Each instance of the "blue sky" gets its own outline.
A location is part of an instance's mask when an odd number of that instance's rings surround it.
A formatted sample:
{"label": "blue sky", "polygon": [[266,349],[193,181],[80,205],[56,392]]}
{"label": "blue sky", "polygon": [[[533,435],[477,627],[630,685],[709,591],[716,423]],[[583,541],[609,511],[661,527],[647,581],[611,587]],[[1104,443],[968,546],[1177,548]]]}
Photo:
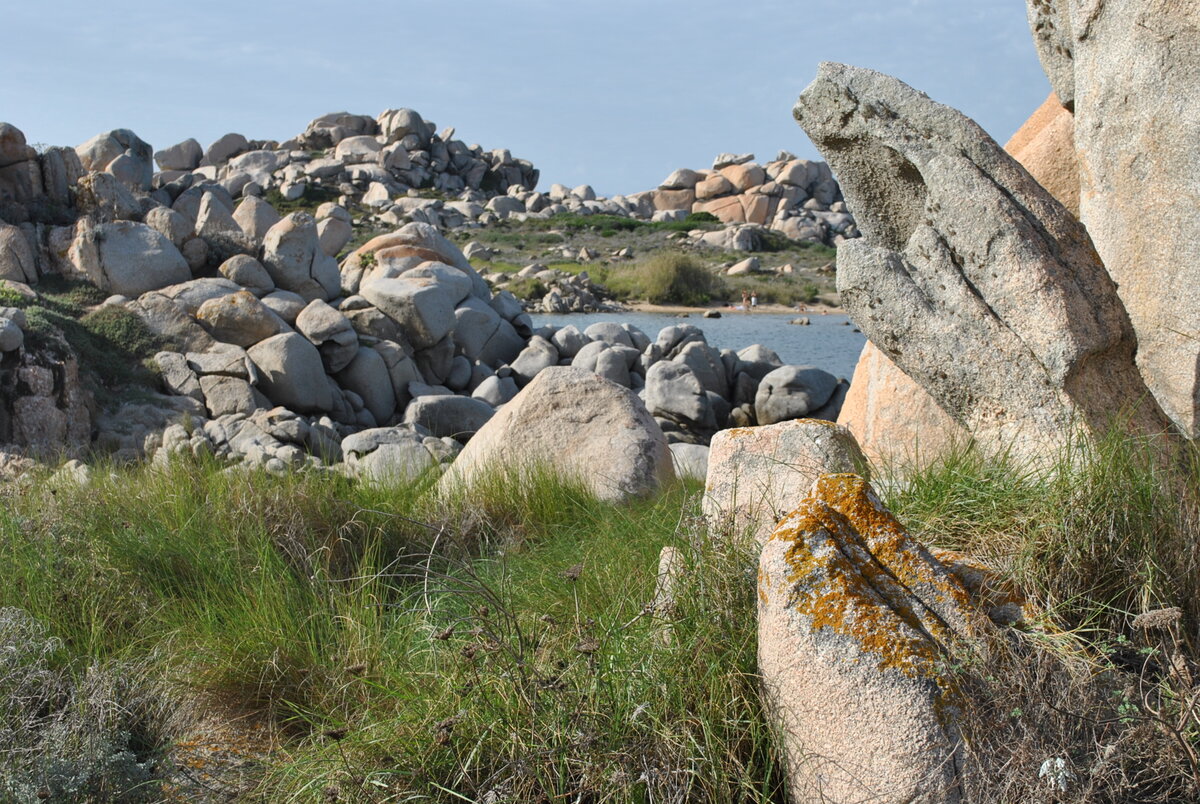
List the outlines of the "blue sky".
{"label": "blue sky", "polygon": [[850,3],[785,0],[505,0],[310,2],[151,1],[130,11],[88,0],[51,1],[6,7],[6,36],[0,55],[0,118],[22,129],[31,142],[73,146],[109,128],[130,127],[157,149],[192,136],[205,145],[231,130],[253,138],[287,139],[321,113],[340,110],[370,114],[405,106],[487,148],[506,147],[541,168],[541,186],[589,183],[605,195],[649,189],[678,167],[707,167],[719,151],[753,152],[766,161],[782,148],[813,159],[817,152],[791,118],[791,106],[822,60],[842,61],[887,72],[972,116],[1002,144],[1048,94],[1019,0],[860,0]]}

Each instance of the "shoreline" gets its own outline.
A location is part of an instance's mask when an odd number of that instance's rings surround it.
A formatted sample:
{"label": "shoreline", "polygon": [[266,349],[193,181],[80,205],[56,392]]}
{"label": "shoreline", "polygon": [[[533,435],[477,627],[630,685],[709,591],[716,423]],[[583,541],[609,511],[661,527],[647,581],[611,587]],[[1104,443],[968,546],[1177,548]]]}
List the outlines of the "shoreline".
{"label": "shoreline", "polygon": [[798,316],[815,315],[844,314],[842,308],[817,302],[805,304],[803,311],[784,304],[761,304],[749,311],[738,309],[732,305],[720,306],[710,306],[658,305],[645,302],[632,302],[625,305],[628,312],[667,314],[684,314],[702,317],[707,311],[714,310],[724,315],[753,315],[765,313],[774,314],[794,314]]}

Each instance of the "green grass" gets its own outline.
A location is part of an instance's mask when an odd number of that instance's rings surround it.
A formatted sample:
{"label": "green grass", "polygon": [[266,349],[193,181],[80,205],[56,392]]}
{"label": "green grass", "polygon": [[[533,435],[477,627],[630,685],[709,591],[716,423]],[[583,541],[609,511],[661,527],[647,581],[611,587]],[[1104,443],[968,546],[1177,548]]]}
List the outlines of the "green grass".
{"label": "green grass", "polygon": [[607,272],[601,281],[621,299],[637,298],[656,304],[704,305],[714,299],[723,298],[727,293],[723,280],[719,275],[693,257],[675,252],[661,252],[628,268],[615,268]]}
{"label": "green grass", "polygon": [[[424,483],[388,489],[315,473],[285,477],[223,472],[216,463],[187,461],[163,469],[116,469],[85,489],[41,483],[8,499],[0,516],[0,555],[7,568],[0,606],[21,606],[64,642],[60,660],[77,673],[90,664],[140,663],[179,700],[229,701],[274,723],[286,742],[257,791],[268,800],[321,800],[335,789],[342,800],[393,800],[414,794],[435,800],[476,800],[491,790],[507,790],[514,800],[584,796],[616,801],[660,800],[766,801],[778,799],[779,774],[758,699],[754,670],[752,555],[708,541],[694,526],[696,487],[678,486],[624,507],[600,502],[578,487],[536,472],[520,481],[500,477],[447,501],[431,495]],[[670,543],[689,555],[669,646],[662,645],[663,617],[644,610],[654,594],[659,549]]]}
{"label": "green grass", "polygon": [[[180,459],[166,467],[98,467],[86,489],[47,479],[0,487],[1,607],[19,607],[35,619],[17,628],[24,645],[55,637],[62,643],[27,665],[85,689],[88,678],[102,679],[113,700],[138,702],[121,711],[160,713],[119,729],[106,719],[104,750],[122,755],[127,779],[188,730],[190,706],[221,707],[271,723],[283,744],[268,759],[252,795],[271,801],[534,800],[767,802],[783,800],[774,738],[764,719],[755,672],[755,551],[709,535],[698,521],[698,485],[680,484],[620,506],[599,501],[577,484],[540,471],[486,478],[469,491],[439,496],[430,477],[405,485],[360,484],[335,474],[309,472],[282,477],[226,470],[213,460]],[[951,658],[964,698],[964,733],[980,770],[972,801],[1041,800],[1037,768],[1046,757],[1066,756],[1081,780],[1062,801],[1194,801],[1200,785],[1188,755],[1200,746],[1198,694],[1170,667],[1195,668],[1194,628],[1200,613],[1197,530],[1200,519],[1200,461],[1190,445],[1161,449],[1115,436],[1043,474],[966,449],[885,488],[887,503],[926,544],[962,550],[994,567],[1001,583],[1018,583],[1042,614],[982,650]],[[682,550],[683,566],[673,610],[654,610],[658,554],[665,544]],[[1155,632],[1134,624],[1135,614],[1178,606],[1182,619]],[[40,707],[88,732],[90,722],[61,694]],[[0,690],[12,673],[0,666]]]}

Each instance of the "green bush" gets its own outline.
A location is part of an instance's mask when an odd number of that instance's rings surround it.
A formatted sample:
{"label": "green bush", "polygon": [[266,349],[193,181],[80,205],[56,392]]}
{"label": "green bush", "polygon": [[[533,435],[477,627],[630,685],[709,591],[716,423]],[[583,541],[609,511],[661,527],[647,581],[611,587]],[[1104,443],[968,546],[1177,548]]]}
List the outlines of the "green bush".
{"label": "green bush", "polygon": [[694,258],[684,254],[665,252],[655,255],[631,268],[620,270],[614,269],[607,275],[607,282],[610,289],[621,298],[639,298],[655,304],[703,305],[725,293],[726,289],[721,278]]}

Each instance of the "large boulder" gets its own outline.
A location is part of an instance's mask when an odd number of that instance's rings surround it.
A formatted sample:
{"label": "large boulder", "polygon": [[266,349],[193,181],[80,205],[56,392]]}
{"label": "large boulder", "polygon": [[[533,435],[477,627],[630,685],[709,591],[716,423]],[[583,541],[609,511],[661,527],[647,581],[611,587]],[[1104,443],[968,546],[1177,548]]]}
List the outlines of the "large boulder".
{"label": "large boulder", "polygon": [[128,221],[117,221],[92,227],[81,224],[69,255],[77,271],[99,287],[114,294],[136,297],[143,293],[190,280],[191,273],[186,261],[178,249],[162,234],[145,224]]}
{"label": "large boulder", "polygon": [[278,334],[291,331],[287,324],[248,291],[242,290],[209,299],[200,304],[195,315],[197,320],[219,341],[236,345],[245,348]]}
{"label": "large boulder", "polygon": [[435,262],[454,267],[465,274],[470,284],[470,294],[486,301],[491,298],[490,289],[455,245],[442,236],[436,227],[426,223],[413,222],[406,225],[395,232],[374,238],[350,254],[341,265],[342,285],[351,293],[359,292],[359,284],[364,282],[368,273],[382,277],[395,276],[424,262]]}
{"label": "large boulder", "polygon": [[1074,118],[1052,92],[1047,98],[1005,145],[1005,150],[1026,168],[1032,176],[1076,217],[1080,215],[1080,180],[1078,163],[1074,143]]}
{"label": "large boulder", "polygon": [[153,175],[153,152],[151,147],[129,129],[117,129],[97,135],[75,149],[84,169],[91,171],[105,171],[112,174],[129,187],[149,191]]}
{"label": "large boulder", "polygon": [[713,436],[709,449],[705,494],[702,504],[703,513],[711,527],[731,531],[735,536],[750,535],[760,544],[765,541],[779,521],[822,474],[851,472],[867,474],[867,462],[852,435],[845,429],[828,422],[817,420],[795,420],[767,426],[721,430]]}
{"label": "large boulder", "polygon": [[968,444],[969,436],[937,403],[924,389],[900,370],[882,351],[868,341],[861,353],[845,400],[836,422],[850,431],[857,440],[863,452],[872,462],[899,469],[917,468],[930,464],[954,449]]}
{"label": "large boulder", "polygon": [[1197,45],[1200,13],[1195,4],[1124,0],[1096,3],[1030,0],[1035,35],[1053,87],[1074,112],[1074,142],[1080,167],[1080,216],[1120,294],[1137,335],[1137,363],[1150,390],[1171,420],[1190,437],[1200,433],[1200,224],[1192,200],[1200,181],[1200,49]]}
{"label": "large boulder", "polygon": [[360,287],[361,295],[390,318],[398,323],[415,349],[430,348],[451,333],[456,322],[455,313],[456,293],[453,288],[433,278],[384,278],[367,282]]}
{"label": "large boulder", "polygon": [[838,379],[831,374],[814,366],[800,366],[788,365],[772,370],[763,377],[758,386],[755,398],[756,421],[761,425],[769,425],[792,419],[802,418],[824,406],[831,398],[838,385]]}
{"label": "large boulder", "polygon": [[514,399],[506,404],[475,436],[452,466],[443,484],[468,484],[489,472],[545,467],[561,476],[579,479],[601,499],[618,501],[652,492],[673,478],[672,458],[662,432],[634,393],[585,370],[572,367],[552,367],[541,371]]}
{"label": "large boulder", "polygon": [[296,293],[308,301],[316,299],[326,300],[340,294],[340,276],[336,262],[320,249],[316,224],[311,216],[302,212],[293,212],[268,229],[263,241],[261,262],[278,288]]}
{"label": "large boulder", "polygon": [[328,412],[333,410],[334,402],[318,349],[300,334],[292,332],[272,336],[250,347],[247,351],[259,374],[259,388],[271,402],[298,412],[307,413]]}
{"label": "large boulder", "polygon": [[38,280],[35,257],[29,242],[19,227],[0,223],[0,279],[32,284]]}
{"label": "large boulder", "polygon": [[311,302],[300,312],[295,321],[296,329],[318,348],[327,372],[333,374],[340,371],[353,361],[359,349],[358,336],[351,323],[343,314],[325,302],[318,299]]}
{"label": "large boulder", "polygon": [[1044,463],[1083,435],[1105,431],[1120,417],[1129,430],[1159,434],[1168,426],[1134,366],[1135,338],[1127,315],[1082,226],[971,120],[895,79],[872,71],[835,64],[823,64],[815,81],[801,95],[794,113],[837,175],[864,236],[839,246],[838,286],[844,306],[870,339],[987,447]]}
{"label": "large boulder", "polygon": [[419,396],[411,401],[405,411],[403,423],[423,428],[438,437],[449,437],[466,443],[493,417],[494,409],[485,402],[469,397],[446,394]]}
{"label": "large boulder", "polygon": [[961,582],[901,526],[862,479],[849,473],[819,477],[808,496],[776,528],[760,554],[758,578],[758,661],[770,716],[781,737],[790,798],[795,801],[962,804],[969,763],[958,733],[956,692],[944,673],[946,649],[953,641],[972,638],[986,627]]}

